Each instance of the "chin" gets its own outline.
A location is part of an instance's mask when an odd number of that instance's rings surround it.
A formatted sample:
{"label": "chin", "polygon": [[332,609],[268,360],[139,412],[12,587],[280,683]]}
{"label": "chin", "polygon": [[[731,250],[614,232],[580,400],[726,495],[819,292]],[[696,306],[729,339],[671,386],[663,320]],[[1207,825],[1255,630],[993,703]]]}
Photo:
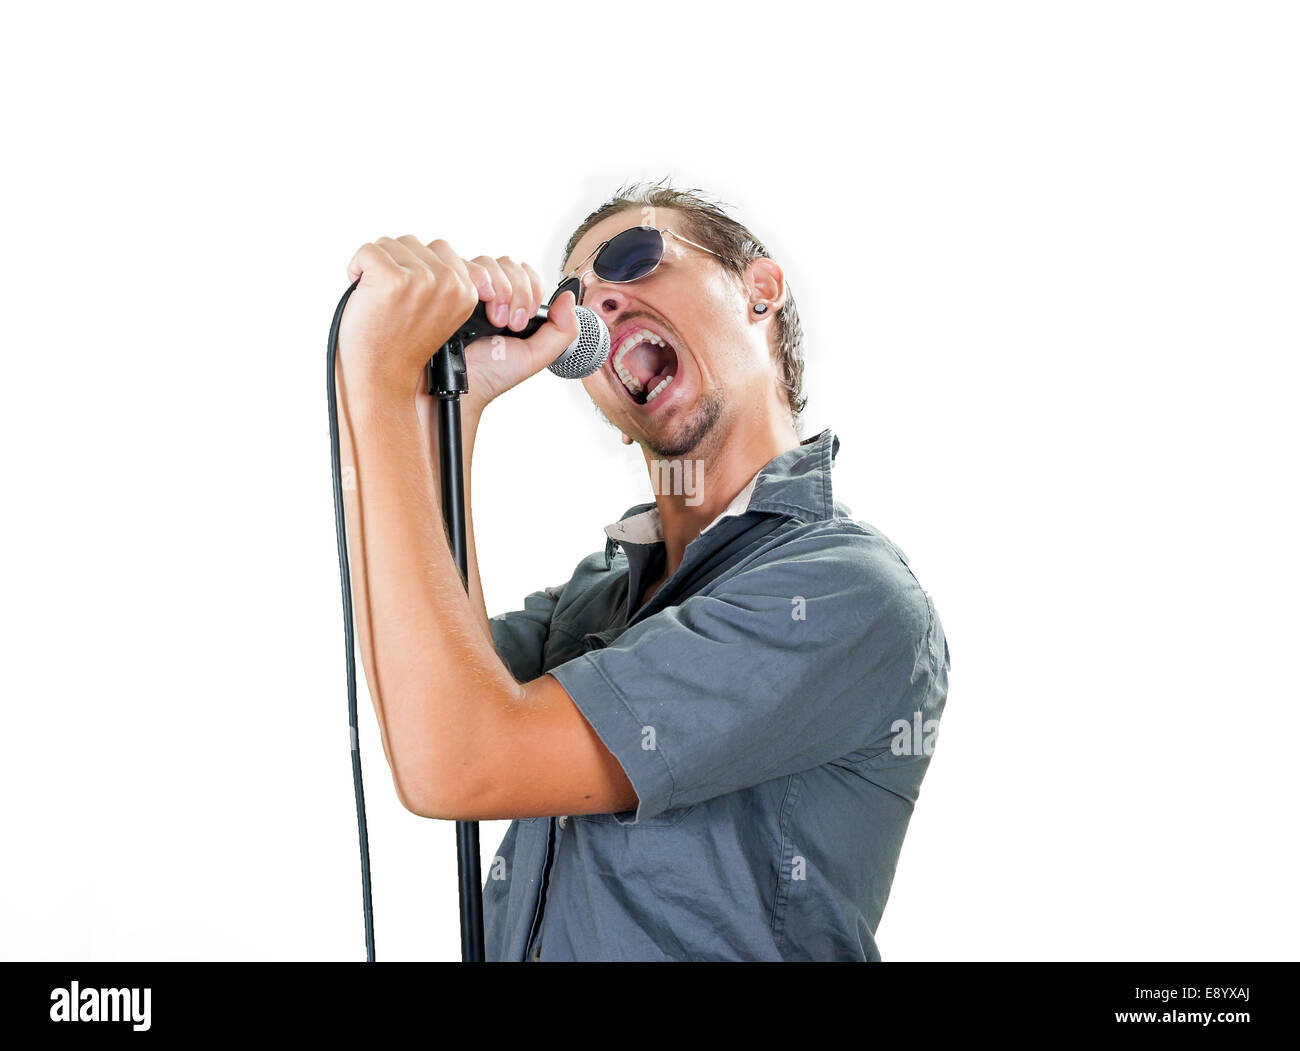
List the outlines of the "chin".
{"label": "chin", "polygon": [[673,406],[671,411],[665,414],[651,433],[643,440],[643,444],[658,457],[671,459],[698,449],[715,430],[721,417],[725,401],[720,391],[714,390],[700,396],[688,409],[681,405]]}

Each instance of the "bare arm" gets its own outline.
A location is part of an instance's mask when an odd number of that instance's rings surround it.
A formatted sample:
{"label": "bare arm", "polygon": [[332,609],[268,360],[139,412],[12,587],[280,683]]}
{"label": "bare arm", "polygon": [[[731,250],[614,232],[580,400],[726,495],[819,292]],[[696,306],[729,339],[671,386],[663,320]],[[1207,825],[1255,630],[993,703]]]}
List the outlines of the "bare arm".
{"label": "bare arm", "polygon": [[[420,254],[411,243],[382,240],[359,251],[353,263],[363,280],[347,306],[340,332],[339,387],[343,463],[354,468],[355,486],[345,491],[361,656],[398,797],[409,810],[433,818],[480,819],[628,810],[637,800],[630,781],[557,681],[548,675],[521,685],[514,680],[492,645],[481,594],[467,596],[445,537],[426,424],[415,401],[423,361],[468,314],[477,300],[463,264],[442,241]],[[514,366],[537,371],[573,338],[577,323],[570,316],[564,328],[553,319],[528,341],[531,359]]]}
{"label": "bare arm", "polygon": [[[468,399],[462,401],[461,422],[466,546],[467,550],[468,590],[472,606],[486,636],[491,640],[491,631],[479,572],[472,514],[471,473],[475,439],[482,415],[482,409],[477,402]],[[436,505],[441,509],[441,496],[439,460],[440,453],[437,418],[438,411],[437,398],[421,394],[415,399],[422,432],[426,437],[430,473]]]}

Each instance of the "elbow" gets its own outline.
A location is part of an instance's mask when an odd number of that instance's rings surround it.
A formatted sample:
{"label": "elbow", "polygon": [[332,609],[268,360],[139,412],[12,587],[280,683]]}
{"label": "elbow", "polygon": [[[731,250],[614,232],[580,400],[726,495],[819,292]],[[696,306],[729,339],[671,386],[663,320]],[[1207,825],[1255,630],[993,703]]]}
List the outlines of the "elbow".
{"label": "elbow", "polygon": [[417,796],[403,795],[401,799],[403,807],[418,817],[446,821],[474,821],[483,819],[469,802],[464,802],[442,795],[422,794]]}
{"label": "elbow", "polygon": [[411,813],[422,818],[451,821],[463,819],[458,815],[457,809],[441,796],[426,792],[421,794],[399,793],[403,807]]}
{"label": "elbow", "polygon": [[408,783],[404,784],[403,780],[394,774],[394,785],[399,801],[404,809],[417,816],[428,818],[441,818],[437,796],[426,788],[414,786]]}
{"label": "elbow", "polygon": [[419,817],[443,820],[449,820],[450,801],[435,777],[424,771],[413,772],[393,767],[393,781],[397,796],[403,808]]}
{"label": "elbow", "polygon": [[[422,728],[420,733],[407,735],[405,749],[399,746],[393,756],[394,784],[403,807],[417,816],[438,820],[457,821],[488,820],[490,811],[497,811],[502,783],[509,780],[510,773],[498,759],[504,734],[500,720],[486,721],[487,714],[504,711],[515,699],[515,694],[495,705],[486,697],[476,707],[478,718],[470,725],[461,725],[451,733],[446,726]],[[413,743],[417,739],[423,743],[418,746]]]}
{"label": "elbow", "polygon": [[479,779],[470,777],[466,771],[454,771],[450,777],[447,771],[421,770],[412,776],[398,777],[395,771],[394,782],[399,800],[406,810],[422,818],[451,821],[481,820],[479,801],[483,798],[478,787]]}

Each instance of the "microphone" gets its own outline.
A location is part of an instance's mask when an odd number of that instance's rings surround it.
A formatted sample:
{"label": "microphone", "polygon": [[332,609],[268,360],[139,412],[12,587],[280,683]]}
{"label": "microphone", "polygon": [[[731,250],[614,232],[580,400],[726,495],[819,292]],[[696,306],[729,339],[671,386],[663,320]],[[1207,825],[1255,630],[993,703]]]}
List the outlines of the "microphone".
{"label": "microphone", "polygon": [[[579,328],[579,337],[547,368],[554,374],[563,378],[579,379],[596,373],[606,361],[610,348],[610,333],[603,321],[587,307],[577,307],[576,312]],[[535,316],[530,318],[522,330],[516,331],[494,325],[487,320],[486,302],[479,302],[470,318],[457,331],[454,336],[467,344],[478,338],[498,335],[525,338],[533,334],[546,322],[548,315],[547,307],[543,304]]]}

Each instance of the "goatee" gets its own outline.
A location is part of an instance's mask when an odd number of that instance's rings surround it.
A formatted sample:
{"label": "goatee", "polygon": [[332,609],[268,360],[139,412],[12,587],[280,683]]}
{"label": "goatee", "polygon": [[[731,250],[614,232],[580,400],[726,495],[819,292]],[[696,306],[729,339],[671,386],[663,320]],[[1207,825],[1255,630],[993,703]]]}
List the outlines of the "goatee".
{"label": "goatee", "polygon": [[672,459],[696,449],[720,419],[724,405],[723,393],[716,388],[707,391],[698,398],[695,406],[686,419],[672,429],[670,433],[658,437],[652,436],[645,440],[645,446],[658,457]]}

